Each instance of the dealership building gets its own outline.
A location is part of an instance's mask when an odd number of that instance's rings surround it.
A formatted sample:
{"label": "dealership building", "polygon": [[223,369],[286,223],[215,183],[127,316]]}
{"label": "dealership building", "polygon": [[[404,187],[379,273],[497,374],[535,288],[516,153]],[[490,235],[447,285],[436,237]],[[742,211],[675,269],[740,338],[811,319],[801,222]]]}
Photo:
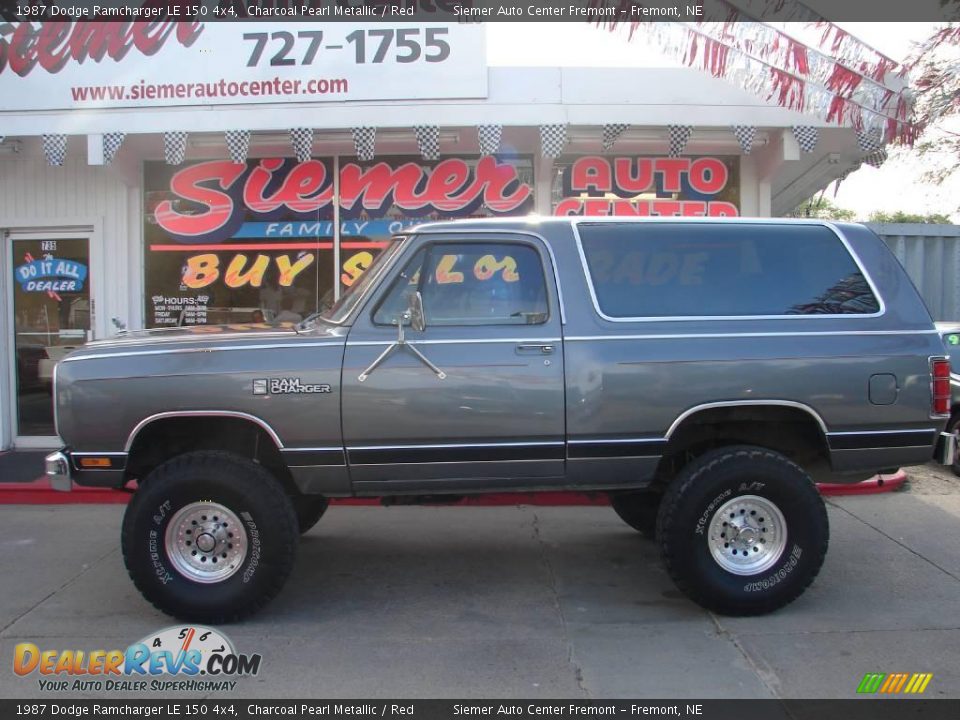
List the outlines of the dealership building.
{"label": "dealership building", "polygon": [[102,37],[81,34],[81,22],[0,24],[0,240],[0,409],[0,448],[55,446],[50,387],[53,363],[72,347],[125,330],[301,318],[330,304],[367,269],[390,235],[426,219],[544,215],[781,216],[882,150],[864,140],[862,129],[756,89],[742,76],[715,77],[701,67],[488,67],[484,25],[463,23],[393,24],[389,36],[376,24],[257,23],[99,24]]}

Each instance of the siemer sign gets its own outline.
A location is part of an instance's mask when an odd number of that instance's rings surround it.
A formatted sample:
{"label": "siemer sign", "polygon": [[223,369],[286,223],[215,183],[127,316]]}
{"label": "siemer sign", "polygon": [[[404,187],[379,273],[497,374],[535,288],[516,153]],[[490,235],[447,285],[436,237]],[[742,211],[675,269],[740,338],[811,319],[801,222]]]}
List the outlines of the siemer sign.
{"label": "siemer sign", "polygon": [[484,26],[458,23],[286,23],[254,22],[230,23],[177,22],[166,20],[145,22],[74,22],[64,21],[0,23],[0,111],[63,110],[90,108],[146,107],[299,102],[331,102],[409,99],[480,98],[488,94]]}

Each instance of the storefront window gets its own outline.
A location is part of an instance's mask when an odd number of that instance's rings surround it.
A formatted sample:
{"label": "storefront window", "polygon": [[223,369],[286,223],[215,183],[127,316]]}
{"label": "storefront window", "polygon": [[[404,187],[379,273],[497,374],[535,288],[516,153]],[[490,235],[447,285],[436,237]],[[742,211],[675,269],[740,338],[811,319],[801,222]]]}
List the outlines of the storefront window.
{"label": "storefront window", "polygon": [[739,157],[687,157],[585,156],[560,159],[556,164],[552,187],[552,210],[555,215],[620,216],[699,216],[718,217],[739,215]]}
{"label": "storefront window", "polygon": [[367,163],[345,158],[341,160],[340,178],[342,246],[341,289],[351,286],[383,248],[390,236],[420,223],[446,219],[522,215],[530,214],[534,208],[532,159],[528,158],[500,158],[488,156],[481,158],[448,158],[430,162],[414,157],[390,157]]}
{"label": "storefront window", "polygon": [[489,157],[466,159],[450,158],[428,163],[417,157],[390,157],[367,163],[344,157],[340,168],[340,264],[334,268],[333,160],[260,159],[239,165],[226,160],[207,161],[176,168],[154,161],[145,164],[145,318],[147,327],[243,322],[298,321],[333,305],[335,277],[339,279],[341,293],[355,283],[386,245],[392,235],[418,223],[439,219],[530,214],[534,208],[532,159]]}
{"label": "storefront window", "polygon": [[145,254],[146,326],[151,327],[239,322],[287,321],[298,322],[325,302],[331,303],[333,266],[332,161],[316,160],[300,163],[290,159],[264,159],[238,165],[221,159],[178,168],[159,163],[145,164]]}

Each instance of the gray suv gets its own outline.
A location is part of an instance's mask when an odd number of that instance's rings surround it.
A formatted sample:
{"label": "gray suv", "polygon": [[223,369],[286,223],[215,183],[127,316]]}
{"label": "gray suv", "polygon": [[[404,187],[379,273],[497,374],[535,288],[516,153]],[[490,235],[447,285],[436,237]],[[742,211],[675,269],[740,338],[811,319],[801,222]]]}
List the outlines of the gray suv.
{"label": "gray suv", "polygon": [[950,414],[950,368],[943,344],[918,293],[889,249],[867,227],[816,221],[676,219],[523,218],[429,224],[393,238],[371,268],[329,309],[295,326],[234,325],[145,331],[87,345],[58,363],[55,374],[55,416],[66,447],[46,461],[55,485],[138,486],[124,517],[121,542],[127,569],[142,594],[162,611],[191,621],[224,622],[250,615],[277,593],[293,568],[299,535],[319,520],[332,497],[380,497],[387,503],[427,502],[492,492],[552,490],[603,491],[622,520],[657,542],[670,575],[687,595],[706,608],[729,614],[764,614],[793,601],[814,580],[828,548],[828,522],[815,481],[852,482],[905,465],[952,460],[954,441],[943,431]]}

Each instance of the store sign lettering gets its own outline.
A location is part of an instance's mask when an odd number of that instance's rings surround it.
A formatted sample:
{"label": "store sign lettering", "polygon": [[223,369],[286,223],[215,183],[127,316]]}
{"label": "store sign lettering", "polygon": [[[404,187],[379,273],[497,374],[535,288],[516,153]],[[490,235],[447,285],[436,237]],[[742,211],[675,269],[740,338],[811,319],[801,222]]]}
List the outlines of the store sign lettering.
{"label": "store sign lettering", "polygon": [[[265,220],[277,219],[270,216],[310,215],[330,205],[333,198],[333,179],[325,164],[316,160],[303,161],[286,172],[284,158],[262,159],[252,167],[227,161],[210,161],[184,168],[173,176],[169,189],[179,198],[200,205],[200,210],[182,211],[174,201],[166,200],[159,203],[154,213],[157,224],[177,241],[185,243],[206,243],[233,236],[250,214]],[[474,168],[462,159],[445,159],[431,168],[410,162],[394,167],[385,161],[364,167],[351,163],[341,167],[340,188],[342,215],[356,218],[365,212],[381,217],[391,205],[404,212],[468,214],[483,206],[500,215],[519,209],[532,196],[530,185],[520,181],[514,166],[489,156],[480,159]]]}
{"label": "store sign lettering", "polygon": [[72,292],[81,292],[88,270],[84,264],[73,261],[49,257],[41,260],[34,260],[16,268],[15,276],[24,292],[42,292],[49,293]]}
{"label": "store sign lettering", "polygon": [[[238,288],[248,285],[258,288],[262,285],[265,273],[270,265],[271,257],[260,254],[248,265],[249,257],[244,254],[237,254],[228,264],[224,273],[224,283],[231,288]],[[182,283],[190,289],[202,289],[214,283],[220,276],[220,259],[216,254],[206,253],[187,258]],[[295,278],[315,261],[315,253],[305,253],[293,260],[286,253],[273,258],[279,274],[278,282],[281,287],[292,287]]]}
{"label": "store sign lettering", "polygon": [[[564,198],[555,207],[555,215],[700,216],[719,217],[739,215],[738,208],[732,203],[714,198],[727,188],[730,179],[727,165],[721,160],[710,157],[688,158],[643,158],[627,157],[611,158],[590,156],[579,158],[565,170],[562,178]],[[668,197],[645,198],[640,196],[654,193],[661,195],[681,195],[683,199]]]}
{"label": "store sign lettering", "polygon": [[172,36],[182,47],[190,47],[204,30],[203,23],[165,20],[146,22],[66,22],[60,21],[0,23],[0,74],[8,68],[14,73],[22,77],[29,75],[37,65],[51,74],[59,73],[70,61],[80,65],[88,61],[99,63],[106,57],[119,63],[133,48],[146,57],[155,55]]}

